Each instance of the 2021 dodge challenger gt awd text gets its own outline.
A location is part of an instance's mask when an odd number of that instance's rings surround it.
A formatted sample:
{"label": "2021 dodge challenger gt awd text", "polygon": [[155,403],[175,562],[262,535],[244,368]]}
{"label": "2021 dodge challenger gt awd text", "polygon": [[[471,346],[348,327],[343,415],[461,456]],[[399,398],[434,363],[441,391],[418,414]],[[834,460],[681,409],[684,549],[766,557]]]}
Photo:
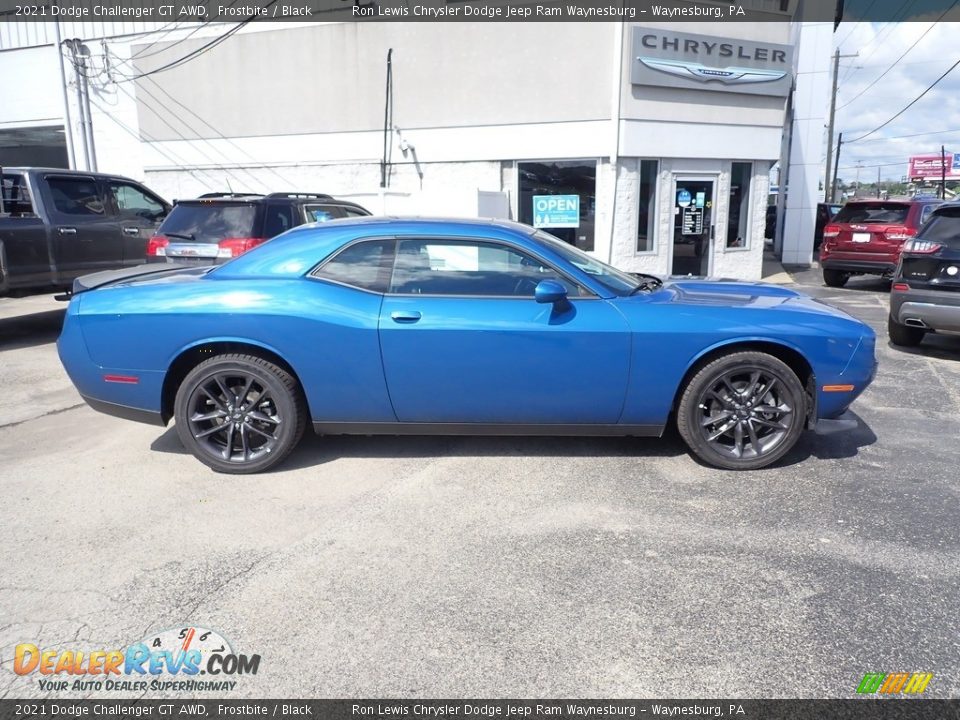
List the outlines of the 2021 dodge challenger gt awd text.
{"label": "2021 dodge challenger gt awd text", "polygon": [[173,419],[182,443],[201,461],[219,472],[258,473],[280,462],[295,446],[309,422],[318,434],[499,434],[659,436],[672,421],[694,455],[707,464],[731,470],[766,467],[789,451],[805,428],[842,415],[873,378],[875,334],[868,326],[838,310],[786,288],[759,283],[658,278],[624,273],[539,230],[507,221],[367,218],[301,226],[219,267],[149,267],[90,275],[77,281],[58,345],[63,365],[84,399],[98,411],[163,425]]}

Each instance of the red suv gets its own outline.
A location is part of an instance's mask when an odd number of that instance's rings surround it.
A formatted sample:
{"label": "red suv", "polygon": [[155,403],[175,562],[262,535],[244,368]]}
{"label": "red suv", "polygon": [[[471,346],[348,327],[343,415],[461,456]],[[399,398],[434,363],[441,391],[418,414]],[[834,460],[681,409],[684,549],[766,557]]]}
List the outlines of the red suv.
{"label": "red suv", "polygon": [[852,200],[847,202],[824,229],[820,255],[820,263],[825,284],[831,287],[843,287],[851,275],[872,274],[891,278],[898,265],[901,247],[907,239],[914,237],[933,210],[943,202],[935,197],[891,200]]}

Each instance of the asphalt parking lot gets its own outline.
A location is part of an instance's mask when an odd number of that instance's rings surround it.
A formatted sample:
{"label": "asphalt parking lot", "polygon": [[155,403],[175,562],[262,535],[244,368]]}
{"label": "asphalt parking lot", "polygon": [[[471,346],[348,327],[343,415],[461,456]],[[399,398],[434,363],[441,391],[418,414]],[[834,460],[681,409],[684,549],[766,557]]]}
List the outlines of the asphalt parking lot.
{"label": "asphalt parking lot", "polygon": [[870,323],[878,331],[879,375],[855,407],[859,428],[834,436],[807,435],[778,468],[740,474],[709,469],[691,460],[674,431],[667,439],[317,438],[310,435],[281,470],[260,477],[215,475],[183,451],[174,431],[109,418],[84,407],[60,366],[54,345],[64,307],[46,297],[0,300],[0,544],[0,696],[45,696],[34,677],[12,673],[13,646],[26,642],[57,649],[116,649],[168,628],[191,626],[216,629],[240,652],[262,656],[258,674],[238,678],[233,697],[849,697],[865,672],[934,672],[926,696],[960,696],[960,337],[931,337],[917,350],[894,349],[886,343],[887,284],[856,278],[843,291],[823,288],[812,270],[795,276],[804,289]]}

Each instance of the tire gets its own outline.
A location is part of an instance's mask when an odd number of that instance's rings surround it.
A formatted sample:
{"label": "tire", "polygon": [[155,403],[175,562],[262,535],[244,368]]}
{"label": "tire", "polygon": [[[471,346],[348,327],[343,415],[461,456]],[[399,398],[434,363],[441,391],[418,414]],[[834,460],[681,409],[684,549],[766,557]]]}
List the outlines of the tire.
{"label": "tire", "polygon": [[678,408],[677,424],[680,434],[694,455],[708,465],[729,470],[750,470],[762,468],[777,461],[794,446],[805,426],[808,409],[807,396],[797,375],[781,360],[762,352],[746,351],[732,353],[713,360],[700,369],[689,381],[683,390]]}
{"label": "tire", "polygon": [[187,374],[177,391],[174,409],[175,426],[182,443],[196,458],[217,472],[235,474],[261,473],[282,462],[297,445],[303,434],[307,418],[306,405],[301,388],[291,374],[275,364],[256,356],[241,354],[227,354],[211,358],[199,364]]}
{"label": "tire", "polygon": [[902,325],[896,322],[891,315],[888,315],[888,335],[890,340],[894,345],[906,347],[913,347],[919,345],[922,341],[926,333],[925,329]]}
{"label": "tire", "polygon": [[840,288],[844,286],[850,277],[849,273],[833,269],[823,269],[822,273],[825,285],[829,287]]}

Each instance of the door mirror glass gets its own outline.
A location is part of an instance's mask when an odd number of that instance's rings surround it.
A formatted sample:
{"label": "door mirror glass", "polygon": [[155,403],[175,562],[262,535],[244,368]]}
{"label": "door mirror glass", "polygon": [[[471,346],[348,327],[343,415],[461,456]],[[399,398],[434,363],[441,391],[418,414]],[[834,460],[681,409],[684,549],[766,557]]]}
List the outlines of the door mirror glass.
{"label": "door mirror glass", "polygon": [[567,301],[567,289],[563,284],[555,280],[548,280],[540,281],[536,286],[534,295],[536,303],[549,304],[555,304]]}

